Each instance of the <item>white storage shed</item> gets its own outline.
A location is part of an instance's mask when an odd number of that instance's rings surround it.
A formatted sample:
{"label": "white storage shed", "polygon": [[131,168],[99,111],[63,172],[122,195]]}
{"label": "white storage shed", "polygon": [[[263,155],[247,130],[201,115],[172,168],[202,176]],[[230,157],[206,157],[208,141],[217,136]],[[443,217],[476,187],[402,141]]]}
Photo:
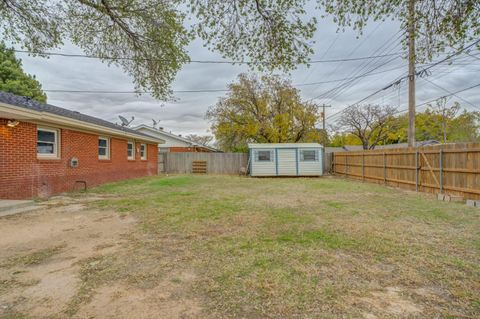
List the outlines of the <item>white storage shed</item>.
{"label": "white storage shed", "polygon": [[319,176],[323,175],[323,157],[324,153],[323,146],[317,143],[270,143],[268,144],[248,144],[249,152],[249,170],[251,176]]}

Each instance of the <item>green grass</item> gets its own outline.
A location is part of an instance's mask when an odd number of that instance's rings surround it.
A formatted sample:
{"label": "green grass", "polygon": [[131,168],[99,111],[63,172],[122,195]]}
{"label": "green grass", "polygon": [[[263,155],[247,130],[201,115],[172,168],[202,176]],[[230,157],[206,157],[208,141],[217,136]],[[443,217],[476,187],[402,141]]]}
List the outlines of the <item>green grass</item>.
{"label": "green grass", "polygon": [[[131,238],[131,248],[120,258],[115,258],[107,268],[95,271],[92,277],[83,277],[85,283],[100,282],[123,280],[136,285],[152,285],[172,269],[191,269],[197,274],[191,293],[202,298],[206,317],[272,317],[362,317],[368,312],[380,317],[396,317],[391,311],[397,305],[387,297],[383,299],[374,294],[385,293],[388,287],[399,289],[398,297],[417,305],[421,313],[404,313],[400,316],[441,317],[479,317],[480,273],[480,212],[465,205],[440,202],[421,194],[408,193],[378,185],[331,178],[261,179],[219,176],[171,176],[146,178],[105,185],[97,188],[93,192],[112,195],[94,205],[104,209],[114,209],[123,214],[130,214],[139,219],[139,233]],[[374,300],[386,300],[386,305],[375,305]],[[70,316],[79,304],[72,304]]]}

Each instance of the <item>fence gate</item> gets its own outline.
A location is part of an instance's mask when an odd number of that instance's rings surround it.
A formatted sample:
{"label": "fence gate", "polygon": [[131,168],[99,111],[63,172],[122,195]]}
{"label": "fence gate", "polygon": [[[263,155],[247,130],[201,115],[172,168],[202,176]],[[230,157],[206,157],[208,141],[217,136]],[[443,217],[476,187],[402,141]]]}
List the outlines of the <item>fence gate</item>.
{"label": "fence gate", "polygon": [[164,173],[165,171],[165,153],[158,153],[158,173]]}

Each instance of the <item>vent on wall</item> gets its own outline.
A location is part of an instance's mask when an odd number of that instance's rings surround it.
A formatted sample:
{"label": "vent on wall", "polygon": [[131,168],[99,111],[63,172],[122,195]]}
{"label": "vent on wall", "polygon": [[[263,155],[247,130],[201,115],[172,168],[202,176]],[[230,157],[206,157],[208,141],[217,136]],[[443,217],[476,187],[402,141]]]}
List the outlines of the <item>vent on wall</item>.
{"label": "vent on wall", "polygon": [[79,162],[78,158],[74,157],[70,159],[70,167],[74,168],[78,167],[79,163]]}

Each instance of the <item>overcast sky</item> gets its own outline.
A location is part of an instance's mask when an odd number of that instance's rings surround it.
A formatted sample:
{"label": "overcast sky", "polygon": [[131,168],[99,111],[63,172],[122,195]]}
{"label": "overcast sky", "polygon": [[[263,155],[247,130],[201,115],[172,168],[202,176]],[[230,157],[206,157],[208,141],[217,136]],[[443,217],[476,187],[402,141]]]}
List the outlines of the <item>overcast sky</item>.
{"label": "overcast sky", "polygon": [[[207,134],[210,125],[204,118],[206,110],[216,102],[225,92],[207,93],[175,93],[176,102],[159,102],[148,96],[137,97],[133,94],[109,94],[55,93],[47,92],[49,103],[105,119],[114,122],[119,122],[117,115],[128,117],[135,116],[133,125],[146,124],[151,125],[151,119],[161,120],[160,125],[169,131],[179,134]],[[292,83],[300,88],[302,97],[306,100],[316,97],[344,83],[339,81],[330,83],[308,84],[335,80],[360,75],[366,72],[380,73],[358,79],[331,98],[314,100],[319,104],[325,103],[333,106],[327,110],[327,120],[331,125],[337,116],[328,118],[343,108],[364,98],[407,72],[406,60],[400,58],[385,57],[372,60],[314,64],[309,68],[302,64],[290,74]],[[131,79],[118,68],[104,64],[93,59],[52,56],[48,59],[18,53],[17,56],[22,59],[25,71],[36,76],[45,90],[99,90],[130,91],[134,89]],[[311,60],[322,60],[360,57],[390,53],[397,53],[402,51],[398,38],[400,34],[398,24],[389,21],[369,24],[362,36],[351,30],[337,33],[335,24],[328,20],[319,20],[319,26],[315,38],[315,53]],[[172,86],[172,90],[226,89],[227,85],[236,79],[239,73],[248,71],[248,67],[223,64],[191,64],[184,65]],[[471,51],[472,56],[464,55],[451,65],[445,64],[431,69],[431,74],[427,79],[449,91],[454,92],[479,83],[480,59],[477,51]],[[404,81],[400,86],[396,86],[373,96],[364,102],[384,104],[388,103],[403,110],[406,106],[406,89]],[[449,93],[423,79],[419,79],[417,87],[417,105]],[[201,41],[193,41],[188,48],[192,60],[222,60],[219,55],[204,48]],[[468,109],[473,110],[468,102],[480,107],[480,87],[458,94],[462,99],[452,97]],[[83,53],[72,45],[67,45],[54,52],[71,53]]]}

